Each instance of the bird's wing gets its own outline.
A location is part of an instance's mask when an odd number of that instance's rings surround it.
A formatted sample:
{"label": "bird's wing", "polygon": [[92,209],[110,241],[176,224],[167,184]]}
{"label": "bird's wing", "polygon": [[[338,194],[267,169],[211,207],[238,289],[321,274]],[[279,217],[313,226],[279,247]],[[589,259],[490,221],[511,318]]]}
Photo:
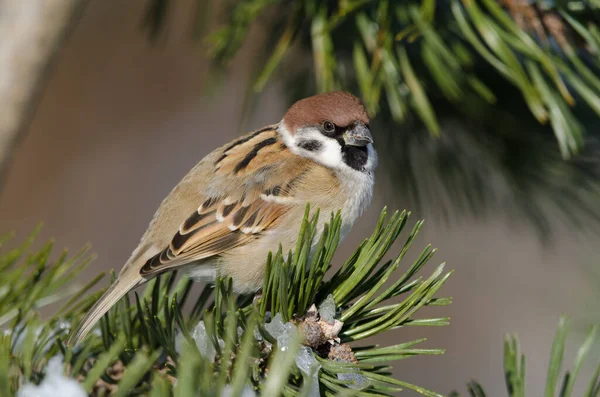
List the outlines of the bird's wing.
{"label": "bird's wing", "polygon": [[266,129],[241,138],[223,149],[218,157],[211,166],[214,170],[214,176],[211,180],[210,195],[203,195],[204,202],[183,221],[167,246],[146,262],[139,273],[145,278],[155,276],[172,268],[218,255],[234,248],[242,246],[260,237],[265,232],[274,227],[293,206],[304,204],[295,199],[295,191],[299,181],[306,174],[307,162],[289,152],[279,139],[274,129]]}
{"label": "bird's wing", "polygon": [[[162,203],[142,240],[141,244],[121,271],[117,280],[94,305],[88,312],[76,330],[70,334],[68,343],[72,346],[82,339],[102,316],[124,295],[132,288],[150,278],[170,269],[198,260],[216,255],[248,243],[278,223],[283,215],[295,204],[294,199],[299,190],[296,182],[302,179],[307,167],[306,161],[292,154],[280,140],[274,124],[239,138],[208,155],[187,175]],[[145,254],[151,250],[159,253],[147,259]]]}
{"label": "bird's wing", "polygon": [[144,277],[151,277],[178,266],[217,255],[229,250],[246,244],[255,239],[260,238],[261,233],[275,226],[282,215],[288,211],[289,206],[275,201],[269,201],[269,196],[265,195],[249,202],[241,200],[232,203],[225,199],[209,199],[183,223],[167,247],[146,262],[139,273]]}

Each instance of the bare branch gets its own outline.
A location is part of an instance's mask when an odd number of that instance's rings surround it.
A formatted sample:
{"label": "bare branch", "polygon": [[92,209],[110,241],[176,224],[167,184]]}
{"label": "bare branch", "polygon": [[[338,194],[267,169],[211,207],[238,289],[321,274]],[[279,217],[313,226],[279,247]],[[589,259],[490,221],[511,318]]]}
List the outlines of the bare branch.
{"label": "bare branch", "polygon": [[2,184],[14,149],[22,132],[26,129],[32,114],[35,109],[50,67],[79,10],[88,0],[0,0],[0,73],[0,153],[0,187]]}

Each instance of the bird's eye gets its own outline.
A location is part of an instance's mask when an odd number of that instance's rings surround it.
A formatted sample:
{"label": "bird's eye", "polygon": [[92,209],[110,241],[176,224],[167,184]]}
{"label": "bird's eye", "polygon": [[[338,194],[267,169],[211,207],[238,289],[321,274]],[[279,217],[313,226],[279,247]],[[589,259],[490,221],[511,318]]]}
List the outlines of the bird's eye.
{"label": "bird's eye", "polygon": [[335,131],[335,126],[333,123],[329,121],[325,121],[323,124],[323,128],[325,132],[330,133]]}

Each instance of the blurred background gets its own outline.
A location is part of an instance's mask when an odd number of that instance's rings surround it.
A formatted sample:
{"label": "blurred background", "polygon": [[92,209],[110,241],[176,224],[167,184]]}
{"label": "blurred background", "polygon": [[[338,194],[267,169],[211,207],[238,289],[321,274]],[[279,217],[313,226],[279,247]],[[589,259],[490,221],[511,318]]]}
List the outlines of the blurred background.
{"label": "blurred background", "polygon": [[[22,238],[42,220],[44,238],[54,237],[58,246],[76,250],[89,241],[99,257],[81,278],[87,280],[103,270],[119,269],[137,243],[160,202],[193,165],[213,149],[250,130],[278,121],[295,98],[342,87],[363,98],[373,117],[372,130],[380,157],[374,202],[339,249],[336,261],[341,262],[371,230],[382,207],[412,210],[412,220],[427,219],[412,256],[429,243],[440,249],[433,260],[456,270],[441,294],[455,298],[451,306],[435,309],[437,315],[451,317],[450,327],[403,329],[387,333],[383,344],[427,336],[429,346],[446,348],[445,356],[419,357],[393,364],[399,378],[444,393],[465,389],[465,382],[477,378],[492,396],[505,394],[502,365],[504,334],[518,333],[528,358],[528,395],[542,395],[553,335],[561,313],[573,316],[576,332],[571,333],[567,356],[572,358],[588,324],[597,323],[598,280],[597,232],[600,212],[597,143],[598,124],[595,45],[587,29],[593,25],[573,8],[573,24],[551,6],[547,10],[537,3],[499,3],[514,25],[492,21],[493,7],[484,11],[453,13],[459,2],[440,2],[434,16],[431,2],[339,2],[350,8],[343,14],[335,1],[310,9],[312,2],[241,1],[146,1],[82,0],[65,15],[61,39],[43,44],[49,47],[50,67],[42,62],[43,75],[9,143],[0,198],[1,232],[15,231]],[[508,44],[498,49],[478,36],[484,48],[478,50],[458,22],[466,14],[476,36],[503,26],[530,47],[518,47],[509,36],[498,35]],[[7,70],[0,69],[0,81],[13,79]],[[12,18],[9,5],[0,18]],[[5,107],[2,118],[9,119],[11,108]],[[546,68],[550,59],[559,72]]]}

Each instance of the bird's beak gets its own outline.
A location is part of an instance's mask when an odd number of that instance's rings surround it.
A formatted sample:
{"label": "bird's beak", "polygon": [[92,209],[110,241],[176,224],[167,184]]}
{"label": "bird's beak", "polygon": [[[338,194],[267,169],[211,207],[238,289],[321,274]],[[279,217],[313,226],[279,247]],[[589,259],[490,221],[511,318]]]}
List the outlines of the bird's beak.
{"label": "bird's beak", "polygon": [[363,147],[373,142],[372,136],[368,127],[361,123],[356,123],[354,126],[343,133],[343,139],[346,145]]}

